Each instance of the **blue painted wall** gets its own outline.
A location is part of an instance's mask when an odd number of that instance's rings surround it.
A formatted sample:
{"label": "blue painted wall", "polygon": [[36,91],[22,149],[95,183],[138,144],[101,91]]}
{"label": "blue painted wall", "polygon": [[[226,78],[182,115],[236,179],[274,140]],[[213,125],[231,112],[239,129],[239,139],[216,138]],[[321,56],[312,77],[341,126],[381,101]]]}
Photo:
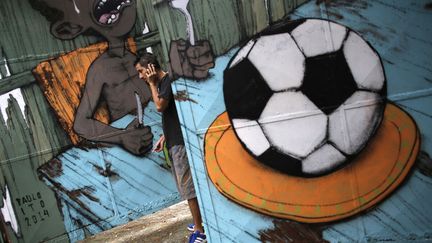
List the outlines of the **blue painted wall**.
{"label": "blue painted wall", "polygon": [[289,242],[297,237],[289,237],[290,232],[306,232],[303,236],[306,242],[325,240],[331,242],[369,242],[392,241],[396,242],[419,241],[432,241],[432,210],[429,206],[432,202],[432,177],[422,164],[430,164],[431,160],[426,154],[432,155],[431,139],[432,135],[432,77],[431,60],[432,50],[431,46],[432,32],[432,12],[428,1],[377,1],[331,1],[318,5],[312,0],[298,8],[287,17],[293,19],[311,17],[330,19],[347,26],[361,34],[378,52],[382,58],[387,79],[388,98],[409,113],[418,125],[421,135],[422,162],[417,162],[405,182],[385,200],[367,211],[338,222],[315,225],[300,224],[263,215],[240,206],[226,198],[217,190],[207,175],[204,159],[204,136],[208,128],[218,115],[225,111],[222,86],[223,82],[223,72],[229,61],[236,52],[237,47],[217,58],[215,68],[211,70],[211,78],[201,83],[183,79],[178,80],[174,85],[175,91],[186,91],[193,102],[177,102],[183,127],[183,133],[186,138],[189,155],[206,229],[211,242],[257,242],[272,239],[279,242]]}

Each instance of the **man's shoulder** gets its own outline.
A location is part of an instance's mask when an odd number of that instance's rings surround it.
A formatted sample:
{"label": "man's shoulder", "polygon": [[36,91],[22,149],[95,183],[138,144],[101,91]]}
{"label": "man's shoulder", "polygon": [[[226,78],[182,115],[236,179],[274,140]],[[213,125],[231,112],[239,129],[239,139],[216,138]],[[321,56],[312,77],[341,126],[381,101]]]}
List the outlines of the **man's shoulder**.
{"label": "man's shoulder", "polygon": [[166,73],[165,76],[163,76],[158,85],[159,88],[166,87],[164,86],[171,85],[172,81],[172,80],[168,73]]}
{"label": "man's shoulder", "polygon": [[163,77],[161,81],[162,82],[167,82],[171,83],[173,80],[171,75],[169,75],[171,74],[167,72]]}

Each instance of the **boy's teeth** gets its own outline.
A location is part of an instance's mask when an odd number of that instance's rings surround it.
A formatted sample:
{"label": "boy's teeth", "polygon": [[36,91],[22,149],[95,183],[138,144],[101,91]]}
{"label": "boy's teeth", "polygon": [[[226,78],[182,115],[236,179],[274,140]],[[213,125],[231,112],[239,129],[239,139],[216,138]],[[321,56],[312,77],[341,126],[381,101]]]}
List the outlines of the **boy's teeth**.
{"label": "boy's teeth", "polygon": [[[114,23],[117,19],[121,10],[124,6],[124,5],[128,5],[133,1],[129,0],[119,0],[121,1],[115,0],[99,0],[99,2],[97,6],[97,10],[101,11],[101,10],[105,9],[104,13],[99,17],[99,22],[103,24],[110,24]],[[108,10],[107,8],[111,9],[113,6],[111,4],[115,2],[117,3],[119,2],[122,1],[114,8],[116,9]]]}

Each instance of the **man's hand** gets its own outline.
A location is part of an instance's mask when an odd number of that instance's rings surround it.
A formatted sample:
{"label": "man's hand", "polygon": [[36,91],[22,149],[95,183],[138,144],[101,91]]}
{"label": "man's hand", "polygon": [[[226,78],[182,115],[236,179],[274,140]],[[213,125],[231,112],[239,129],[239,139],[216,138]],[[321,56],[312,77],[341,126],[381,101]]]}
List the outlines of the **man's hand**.
{"label": "man's hand", "polygon": [[156,70],[153,64],[149,64],[146,68],[145,74],[146,76],[146,80],[149,84],[156,85],[158,81],[158,78]]}
{"label": "man's hand", "polygon": [[155,146],[154,146],[152,151],[155,152],[161,152],[163,149],[163,145],[164,147],[165,138],[163,134],[156,143]]}
{"label": "man's hand", "polygon": [[128,125],[128,126],[124,132],[121,136],[122,145],[126,150],[135,155],[143,155],[149,152],[152,147],[153,135],[149,126],[139,127],[136,119],[135,121]]}
{"label": "man's hand", "polygon": [[171,70],[174,77],[178,76],[192,79],[197,80],[201,80],[207,78],[209,73],[209,69],[214,67],[214,55],[209,41],[205,40],[201,41],[197,41],[194,46],[182,39],[171,42],[170,51],[170,60]]}

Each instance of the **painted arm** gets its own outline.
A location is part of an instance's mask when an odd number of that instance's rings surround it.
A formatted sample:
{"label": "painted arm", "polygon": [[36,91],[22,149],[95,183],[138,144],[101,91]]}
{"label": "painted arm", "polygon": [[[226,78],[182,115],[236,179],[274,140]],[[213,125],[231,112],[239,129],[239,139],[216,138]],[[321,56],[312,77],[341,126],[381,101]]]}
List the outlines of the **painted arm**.
{"label": "painted arm", "polygon": [[175,78],[179,77],[183,77],[195,80],[202,80],[208,78],[209,74],[209,70],[215,66],[215,59],[210,42],[206,40],[196,41],[194,45],[182,39],[171,42],[169,54],[170,60],[171,72]]}
{"label": "painted arm", "polygon": [[138,124],[137,120],[129,125],[126,129],[118,129],[94,119],[93,117],[99,102],[102,90],[104,84],[96,79],[94,75],[88,75],[87,82],[78,108],[75,115],[74,129],[77,134],[89,140],[99,142],[103,142],[120,145],[130,152],[136,155],[142,155],[151,150],[153,137],[151,130],[148,126],[142,127],[135,126]]}

